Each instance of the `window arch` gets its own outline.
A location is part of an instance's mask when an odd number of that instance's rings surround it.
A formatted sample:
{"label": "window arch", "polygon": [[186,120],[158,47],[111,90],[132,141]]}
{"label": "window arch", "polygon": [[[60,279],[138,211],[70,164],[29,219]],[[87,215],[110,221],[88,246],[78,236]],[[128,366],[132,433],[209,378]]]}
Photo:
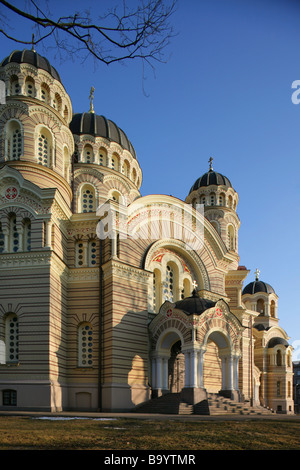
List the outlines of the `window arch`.
{"label": "window arch", "polygon": [[50,103],[50,90],[48,85],[44,83],[41,85],[40,92],[40,97],[41,99],[44,103],[49,105]]}
{"label": "window arch", "polygon": [[105,166],[107,165],[107,161],[106,154],[101,148],[99,151],[99,162],[100,166]]}
{"label": "window arch", "polygon": [[235,250],[235,234],[234,229],[232,225],[229,225],[227,229],[228,241],[228,249],[231,250]]}
{"label": "window arch", "polygon": [[117,154],[113,154],[111,158],[111,168],[117,171],[119,171],[119,158]]}
{"label": "window arch", "polygon": [[23,236],[23,250],[26,251],[31,251],[31,223],[30,219],[25,219],[23,229],[24,229]]}
{"label": "window arch", "polygon": [[38,133],[37,144],[37,160],[38,164],[49,167],[51,163],[51,159],[53,147],[53,141],[52,136],[49,130],[43,127],[39,129]]}
{"label": "window arch", "polygon": [[57,93],[56,92],[53,100],[53,108],[57,110],[59,112],[61,112],[62,104],[62,100],[59,94]]}
{"label": "window arch", "polygon": [[86,144],[84,147],[83,154],[83,162],[86,163],[93,163],[94,158],[93,157],[93,149],[91,145],[90,144]]}
{"label": "window arch", "polygon": [[200,204],[201,204],[205,205],[206,199],[205,195],[201,195],[200,198]]}
{"label": "window arch", "polygon": [[167,301],[173,302],[175,299],[175,274],[174,267],[169,262],[166,267],[165,278],[163,295],[164,293],[164,300]]}
{"label": "window arch", "polygon": [[19,327],[18,316],[13,313],[11,313],[6,316],[5,323],[5,333],[6,355],[6,362],[17,362],[19,359]]}
{"label": "window arch", "polygon": [[225,204],[225,198],[224,194],[219,194],[218,198],[218,202],[220,206],[224,206]]}
{"label": "window arch", "polygon": [[91,185],[87,184],[83,185],[83,186],[81,190],[80,205],[80,212],[84,213],[91,212],[95,212],[96,208],[96,197],[95,188]]}
{"label": "window arch", "polygon": [[18,78],[16,75],[12,75],[10,79],[10,91],[11,95],[17,95],[21,93],[21,89]]}
{"label": "window arch", "polygon": [[271,301],[270,310],[270,316],[274,318],[275,318],[275,301],[273,300]]}
{"label": "window arch", "polygon": [[278,349],[276,353],[276,365],[278,366],[282,366],[282,354],[281,350]]}
{"label": "window arch", "polygon": [[16,216],[15,214],[11,214],[9,218],[9,251],[12,252],[18,252],[20,247],[19,233],[18,233],[16,220]]}
{"label": "window arch", "polygon": [[262,316],[265,312],[265,304],[263,299],[258,299],[257,304],[257,306],[256,311],[260,313]]}
{"label": "window arch", "polygon": [[22,150],[23,143],[21,125],[17,120],[10,120],[6,126],[6,146],[7,156],[9,160],[19,160],[22,154]]}
{"label": "window arch", "polygon": [[35,83],[32,77],[26,77],[25,84],[25,93],[26,95],[31,97],[35,97]]}
{"label": "window arch", "polygon": [[216,194],[212,193],[210,195],[210,205],[213,206],[215,205],[215,195]]}
{"label": "window arch", "polygon": [[78,330],[78,367],[93,367],[93,329],[90,323],[85,322],[79,325]]}
{"label": "window arch", "polygon": [[127,178],[129,175],[129,170],[130,166],[128,161],[126,160],[125,159],[123,166],[122,172]]}

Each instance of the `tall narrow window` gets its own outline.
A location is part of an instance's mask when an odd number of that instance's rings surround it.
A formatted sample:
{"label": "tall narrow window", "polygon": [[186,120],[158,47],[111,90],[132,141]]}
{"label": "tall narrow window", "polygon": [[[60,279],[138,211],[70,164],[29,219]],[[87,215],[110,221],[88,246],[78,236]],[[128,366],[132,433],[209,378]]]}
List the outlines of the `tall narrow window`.
{"label": "tall narrow window", "polygon": [[25,83],[25,92],[27,96],[34,97],[35,95],[35,91],[34,82],[32,78],[31,77],[27,77]]}
{"label": "tall narrow window", "polygon": [[41,87],[41,99],[45,104],[49,104],[50,100],[50,96],[49,87],[45,84],[44,83]]}
{"label": "tall narrow window", "polygon": [[230,225],[227,230],[228,230],[228,249],[231,250],[235,250],[235,239],[234,228]]}
{"label": "tall narrow window", "polygon": [[88,246],[88,251],[89,265],[91,266],[95,266],[96,264],[96,251],[97,247],[96,242],[95,240],[90,240]]}
{"label": "tall narrow window", "polygon": [[82,241],[78,241],[76,244],[76,266],[81,267],[84,265],[84,257],[85,253],[84,252],[85,248],[83,243]]}
{"label": "tall narrow window", "polygon": [[78,367],[92,367],[93,363],[93,330],[91,325],[87,323],[79,325],[78,332]]}
{"label": "tall narrow window", "polygon": [[166,272],[165,282],[164,289],[164,300],[169,300],[167,301],[173,302],[174,298],[174,272],[171,266],[167,265]]}
{"label": "tall narrow window", "polygon": [[90,185],[87,185],[82,188],[81,201],[81,212],[85,213],[88,212],[94,212],[96,209],[95,192],[94,188]]}
{"label": "tall narrow window", "polygon": [[7,156],[9,160],[19,160],[22,154],[22,135],[21,128],[19,122],[15,120],[12,120],[7,123],[6,128],[6,134]]}
{"label": "tall narrow window", "polygon": [[91,146],[90,145],[86,145],[84,148],[83,156],[85,164],[86,163],[92,163],[93,161],[93,150]]}
{"label": "tall narrow window", "polygon": [[24,251],[31,251],[31,221],[29,220],[25,220],[24,225]]}
{"label": "tall narrow window", "polygon": [[276,365],[278,366],[282,366],[282,354],[280,350],[278,350],[276,354]]}
{"label": "tall narrow window", "polygon": [[100,166],[106,166],[106,157],[104,153],[105,152],[100,152],[99,155],[99,162]]}
{"label": "tall narrow window", "polygon": [[0,222],[0,253],[3,253],[4,251],[4,246],[5,248],[4,241],[4,237],[5,239],[1,224]]}
{"label": "tall narrow window", "polygon": [[18,252],[19,250],[19,234],[17,230],[16,221],[16,216],[13,214],[10,218],[10,232],[9,236],[10,240],[10,248],[9,246],[11,252]]}
{"label": "tall narrow window", "polygon": [[10,84],[11,86],[11,93],[12,95],[16,95],[20,94],[21,90],[20,84],[19,83],[18,78],[17,76],[13,76],[12,75]]}
{"label": "tall narrow window", "polygon": [[9,314],[6,319],[5,331],[6,341],[6,362],[14,362],[18,361],[19,357],[19,330],[18,319],[15,314]]}
{"label": "tall narrow window", "polygon": [[38,138],[38,163],[44,166],[49,166],[50,154],[50,147],[49,138],[44,134],[46,133],[41,132]]}

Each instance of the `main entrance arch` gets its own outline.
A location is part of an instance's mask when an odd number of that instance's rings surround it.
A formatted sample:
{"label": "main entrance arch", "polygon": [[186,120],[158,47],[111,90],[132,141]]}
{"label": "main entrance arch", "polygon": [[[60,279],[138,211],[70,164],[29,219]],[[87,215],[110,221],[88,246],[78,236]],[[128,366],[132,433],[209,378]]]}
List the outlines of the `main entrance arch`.
{"label": "main entrance arch", "polygon": [[[215,302],[202,300],[194,293],[191,297],[175,303],[165,302],[156,316],[149,325],[151,344],[150,358],[151,362],[151,377],[152,397],[156,397],[168,392],[180,392],[185,400],[192,403],[202,400],[207,391],[217,391],[224,395],[237,398],[239,393],[238,376],[238,364],[240,357],[239,345],[243,328],[236,317],[231,313],[227,304],[222,300]],[[182,307],[187,307],[189,299],[191,299],[190,306],[196,312],[192,313]],[[211,378],[217,370],[217,380]]]}

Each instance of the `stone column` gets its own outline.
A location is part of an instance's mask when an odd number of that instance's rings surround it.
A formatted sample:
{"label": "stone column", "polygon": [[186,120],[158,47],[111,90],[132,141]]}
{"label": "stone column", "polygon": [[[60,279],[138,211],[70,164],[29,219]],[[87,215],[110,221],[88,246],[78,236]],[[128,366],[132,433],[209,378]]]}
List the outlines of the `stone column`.
{"label": "stone column", "polygon": [[168,357],[167,359],[166,357],[162,359],[163,363],[163,374],[162,389],[165,391],[163,392],[167,392],[169,388],[168,385]]}
{"label": "stone column", "polygon": [[203,376],[203,361],[204,351],[200,351],[199,353],[198,351],[198,362],[197,366],[198,380],[198,385],[201,389],[202,388],[204,387]]}
{"label": "stone column", "polygon": [[190,386],[193,387],[197,387],[197,353],[194,349],[190,354]]}
{"label": "stone column", "polygon": [[185,360],[185,388],[190,387],[190,352],[186,351],[184,352]]}

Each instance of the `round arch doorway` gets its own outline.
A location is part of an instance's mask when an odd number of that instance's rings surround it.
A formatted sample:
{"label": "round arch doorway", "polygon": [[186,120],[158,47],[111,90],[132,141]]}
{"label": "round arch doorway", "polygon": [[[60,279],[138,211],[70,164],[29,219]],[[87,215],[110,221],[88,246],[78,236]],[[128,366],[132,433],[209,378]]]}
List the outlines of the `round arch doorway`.
{"label": "round arch doorway", "polygon": [[185,381],[185,359],[184,355],[181,350],[181,342],[179,339],[171,348],[171,353],[170,357],[168,361],[168,369],[169,391],[172,393],[177,393],[181,392],[182,388],[184,387]]}

